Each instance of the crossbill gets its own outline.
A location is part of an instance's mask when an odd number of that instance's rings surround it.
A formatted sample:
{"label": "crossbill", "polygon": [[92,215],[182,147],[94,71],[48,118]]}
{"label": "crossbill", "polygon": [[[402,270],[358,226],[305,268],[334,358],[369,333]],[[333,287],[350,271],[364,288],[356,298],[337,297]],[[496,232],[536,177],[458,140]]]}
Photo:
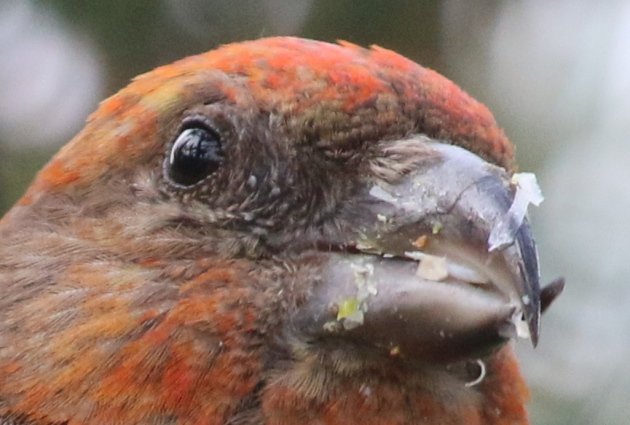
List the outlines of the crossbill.
{"label": "crossbill", "polygon": [[541,290],[536,250],[528,221],[512,211],[519,190],[514,178],[514,149],[487,109],[441,75],[379,46],[365,49],[347,43],[331,44],[294,38],[271,38],[225,46],[140,75],[126,88],[103,102],[81,131],[42,170],[25,194],[0,222],[0,424],[184,424],[279,425],[528,424],[525,405],[529,394],[508,341],[523,333],[537,342],[540,313],[561,290],[561,281]]}

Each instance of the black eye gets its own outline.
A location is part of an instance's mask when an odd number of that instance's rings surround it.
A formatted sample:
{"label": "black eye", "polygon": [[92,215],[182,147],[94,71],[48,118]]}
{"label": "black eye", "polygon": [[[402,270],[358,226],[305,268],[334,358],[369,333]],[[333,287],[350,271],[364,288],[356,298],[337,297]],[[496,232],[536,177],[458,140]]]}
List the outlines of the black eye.
{"label": "black eye", "polygon": [[168,160],[167,169],[167,174],[171,181],[179,185],[188,186],[194,185],[215,171],[221,164],[223,160],[223,154],[219,135],[214,131],[202,126],[184,128],[173,144]]}

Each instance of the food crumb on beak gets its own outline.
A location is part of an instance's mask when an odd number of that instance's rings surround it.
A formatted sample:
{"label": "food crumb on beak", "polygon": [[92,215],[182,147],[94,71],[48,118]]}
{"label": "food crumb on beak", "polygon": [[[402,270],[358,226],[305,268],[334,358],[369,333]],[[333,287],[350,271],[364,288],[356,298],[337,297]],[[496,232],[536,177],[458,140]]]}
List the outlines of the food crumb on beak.
{"label": "food crumb on beak", "polygon": [[510,183],[516,187],[516,192],[514,198],[510,207],[506,214],[497,221],[492,230],[488,239],[489,252],[491,252],[505,248],[513,243],[517,232],[526,216],[529,204],[539,206],[544,199],[542,192],[538,184],[535,174],[531,173],[517,173],[512,176]]}
{"label": "food crumb on beak", "polygon": [[435,235],[439,234],[443,228],[443,226],[441,222],[435,222],[432,227],[432,233]]}
{"label": "food crumb on beak", "polygon": [[428,240],[428,236],[426,235],[422,235],[412,242],[412,244],[413,246],[419,249],[422,249],[426,247]]}
{"label": "food crumb on beak", "polygon": [[419,262],[416,275],[424,279],[434,281],[444,281],[448,276],[460,281],[478,285],[489,284],[489,278],[478,271],[468,266],[453,261],[446,257],[433,255],[418,251],[409,251],[404,253],[406,257]]}
{"label": "food crumb on beak", "polygon": [[397,199],[390,193],[378,185],[375,185],[370,189],[369,194],[373,197],[391,204],[397,204]]}
{"label": "food crumb on beak", "polygon": [[377,218],[380,222],[387,223],[388,221],[388,217],[382,214],[377,214]]}
{"label": "food crumb on beak", "polygon": [[516,311],[512,321],[515,327],[517,337],[524,339],[531,339],[531,333],[527,321],[523,319],[523,313],[520,311]]}
{"label": "food crumb on beak", "polygon": [[361,325],[364,321],[364,314],[361,308],[361,302],[356,298],[350,297],[341,301],[339,305],[339,309],[337,315],[337,320],[339,321],[343,320],[343,325],[345,329],[352,329]]}
{"label": "food crumb on beak", "polygon": [[446,258],[418,252],[405,252],[406,256],[415,260],[419,260],[419,264],[416,273],[420,277],[428,280],[437,281],[441,281],[445,279],[449,276],[448,270],[448,266]]}
{"label": "food crumb on beak", "polygon": [[[375,282],[371,279],[374,272],[374,267],[371,263],[363,264],[352,263],[350,266],[354,273],[354,280],[357,290],[356,295],[342,299],[337,306],[337,314],[336,318],[337,322],[342,324],[343,328],[347,330],[353,329],[363,324],[365,319],[364,315],[368,308],[367,300],[370,295],[377,295],[378,291]],[[326,326],[332,330],[332,325],[328,324]]]}

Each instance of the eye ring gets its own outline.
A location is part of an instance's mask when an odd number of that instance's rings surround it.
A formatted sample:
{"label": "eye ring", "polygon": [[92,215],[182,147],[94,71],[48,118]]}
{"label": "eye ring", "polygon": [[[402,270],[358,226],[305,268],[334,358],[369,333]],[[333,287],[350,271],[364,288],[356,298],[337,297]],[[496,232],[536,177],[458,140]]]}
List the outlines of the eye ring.
{"label": "eye ring", "polygon": [[170,148],[164,161],[164,174],[168,181],[176,186],[187,188],[197,185],[217,170],[224,161],[224,156],[220,134],[206,123],[198,119],[191,119],[185,121],[171,144]]}

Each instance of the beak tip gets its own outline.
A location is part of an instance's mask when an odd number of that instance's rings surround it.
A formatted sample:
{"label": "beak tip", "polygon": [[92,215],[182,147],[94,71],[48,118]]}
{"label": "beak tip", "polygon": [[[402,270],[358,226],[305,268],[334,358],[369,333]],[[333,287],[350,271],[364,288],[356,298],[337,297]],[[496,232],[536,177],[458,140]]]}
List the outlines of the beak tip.
{"label": "beak tip", "polygon": [[563,292],[565,285],[565,280],[562,276],[555,279],[540,290],[540,301],[536,311],[531,314],[528,321],[528,325],[530,332],[530,337],[533,347],[536,348],[538,344],[540,329],[540,320],[541,314],[545,313],[548,308],[558,297]]}
{"label": "beak tip", "polygon": [[540,297],[536,297],[535,302],[530,305],[530,308],[525,310],[525,319],[527,322],[531,342],[533,347],[536,348],[539,342],[540,330],[541,306]]}
{"label": "beak tip", "polygon": [[536,348],[538,344],[539,338],[540,329],[539,325],[539,321],[537,318],[536,320],[532,320],[530,323],[530,338],[533,348]]}

